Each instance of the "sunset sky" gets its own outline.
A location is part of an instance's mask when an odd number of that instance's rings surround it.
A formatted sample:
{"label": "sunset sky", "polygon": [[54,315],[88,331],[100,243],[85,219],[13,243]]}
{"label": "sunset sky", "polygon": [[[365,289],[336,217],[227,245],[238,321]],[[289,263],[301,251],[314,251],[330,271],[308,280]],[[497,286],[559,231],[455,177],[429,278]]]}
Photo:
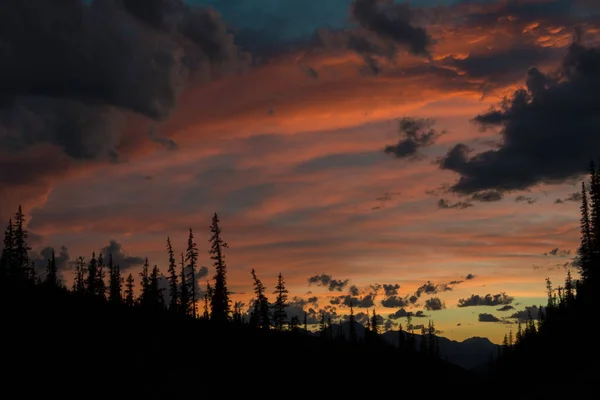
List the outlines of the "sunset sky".
{"label": "sunset sky", "polygon": [[208,254],[209,225],[214,211],[219,214],[227,250],[228,283],[234,300],[247,303],[252,296],[252,268],[271,294],[281,271],[295,304],[289,312],[326,310],[337,323],[347,312],[351,298],[358,314],[376,310],[389,330],[406,323],[406,312],[414,313],[414,325],[433,320],[441,335],[456,340],[483,335],[498,344],[528,306],[545,305],[545,277],[561,285],[578,247],[579,189],[590,159],[600,159],[600,57],[594,47],[600,43],[600,2],[589,0],[442,1],[308,0],[157,0],[142,2],[128,0],[60,1],[34,0],[0,5],[0,89],[0,134],[0,217],[6,222],[21,203],[28,218],[31,245],[42,269],[50,246],[58,250],[63,278],[70,287],[73,260],[97,252],[112,252],[123,272],[137,274],[144,257],[167,273],[166,237],[170,235],[177,253],[185,251],[188,231],[192,227],[200,252],[202,289],[214,273]]}

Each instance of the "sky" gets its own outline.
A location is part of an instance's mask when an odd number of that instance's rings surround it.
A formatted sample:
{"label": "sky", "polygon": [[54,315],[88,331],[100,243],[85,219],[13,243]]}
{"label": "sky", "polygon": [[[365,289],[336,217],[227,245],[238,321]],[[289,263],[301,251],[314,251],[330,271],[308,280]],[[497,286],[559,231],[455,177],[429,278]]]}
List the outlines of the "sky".
{"label": "sky", "polygon": [[0,4],[0,147],[0,218],[6,222],[20,203],[26,214],[33,258],[42,269],[51,246],[58,250],[62,279],[70,286],[75,258],[112,253],[124,273],[136,276],[145,257],[167,273],[166,237],[170,237],[177,253],[184,252],[190,227],[200,250],[200,288],[215,274],[208,253],[211,216],[218,212],[227,249],[228,284],[233,300],[247,307],[252,294],[252,268],[271,293],[281,272],[292,300],[289,315],[307,312],[313,323],[324,310],[335,322],[346,319],[352,302],[360,320],[375,310],[386,329],[396,329],[410,314],[415,325],[432,320],[442,336],[457,340],[483,335],[498,344],[531,307],[546,304],[545,277],[560,285],[573,262],[578,243],[580,183],[600,144],[600,5],[592,0],[451,1],[303,0],[153,0],[142,3],[131,0],[32,2]]}

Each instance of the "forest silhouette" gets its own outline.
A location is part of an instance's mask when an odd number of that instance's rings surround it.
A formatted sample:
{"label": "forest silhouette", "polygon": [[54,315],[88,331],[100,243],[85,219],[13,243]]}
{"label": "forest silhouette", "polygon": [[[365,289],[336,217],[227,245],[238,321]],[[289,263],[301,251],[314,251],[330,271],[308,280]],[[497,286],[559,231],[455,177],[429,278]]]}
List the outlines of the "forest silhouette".
{"label": "forest silhouette", "polygon": [[283,274],[279,273],[274,291],[268,291],[253,268],[249,273],[255,291],[248,316],[232,299],[227,284],[226,242],[223,237],[217,212],[213,215],[210,227],[209,252],[216,273],[201,295],[197,284],[199,247],[190,228],[185,252],[176,255],[170,238],[166,238],[168,301],[160,284],[161,269],[146,258],[139,276],[124,276],[110,253],[106,260],[101,253],[76,259],[72,285],[68,288],[61,282],[54,250],[47,262],[45,275],[40,275],[30,256],[26,218],[21,206],[7,224],[0,261],[0,304],[2,328],[3,392],[10,398],[29,398],[33,395],[155,399],[176,399],[193,396],[260,396],[264,397],[329,396],[368,396],[396,394],[431,397],[445,395],[467,398],[528,398],[560,399],[583,395],[597,388],[599,348],[594,329],[597,317],[600,253],[600,172],[591,162],[588,181],[581,183],[581,239],[575,263],[577,278],[568,270],[563,285],[555,286],[546,278],[548,304],[506,336],[503,344],[486,366],[474,372],[447,362],[441,352],[433,321],[416,334],[409,320],[405,331],[400,324],[394,344],[383,340],[375,311],[364,326],[357,322],[350,303],[348,322],[335,324],[323,314],[317,327],[308,327],[307,318],[287,317],[288,295]]}

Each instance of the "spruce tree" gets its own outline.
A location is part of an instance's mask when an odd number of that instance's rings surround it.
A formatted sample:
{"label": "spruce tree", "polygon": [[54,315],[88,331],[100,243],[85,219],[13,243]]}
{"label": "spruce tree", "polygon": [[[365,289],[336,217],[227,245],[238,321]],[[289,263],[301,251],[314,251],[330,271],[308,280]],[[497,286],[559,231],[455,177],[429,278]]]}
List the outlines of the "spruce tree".
{"label": "spruce tree", "polygon": [[73,291],[80,294],[86,292],[86,284],[85,275],[87,271],[85,264],[85,259],[81,256],[77,258],[75,266],[75,275],[73,285]]}
{"label": "spruce tree", "polygon": [[270,317],[269,312],[269,303],[268,299],[265,294],[266,289],[260,280],[257,276],[254,269],[252,268],[251,273],[253,279],[254,289],[255,296],[254,309],[252,313],[252,323],[256,326],[262,328],[268,329],[271,325]]}
{"label": "spruce tree", "polygon": [[105,276],[104,266],[105,268],[104,259],[102,253],[100,253],[97,264],[96,275],[96,282],[95,286],[96,290],[95,295],[105,300],[106,291]]}
{"label": "spruce tree", "polygon": [[150,302],[149,293],[150,295],[150,280],[149,261],[147,256],[143,265],[142,270],[139,274],[141,278],[140,283],[141,288],[141,292],[139,297],[140,299],[140,304],[143,306],[148,306]]}
{"label": "spruce tree", "polygon": [[52,287],[58,287],[59,282],[58,281],[57,269],[55,257],[55,251],[53,247],[51,250],[51,258],[47,262],[46,272],[45,285]]}
{"label": "spruce tree", "polygon": [[307,312],[304,312],[303,322],[305,333],[308,333],[308,325]]}
{"label": "spruce tree", "polygon": [[20,204],[18,210],[15,216],[14,224],[13,243],[13,250],[14,272],[16,277],[26,279],[31,278],[30,265],[28,254],[28,251],[32,249],[27,244],[28,233],[25,227],[25,217]]}
{"label": "spruce tree", "polygon": [[379,332],[379,328],[377,318],[376,311],[374,308],[373,311],[371,319],[371,330],[373,334],[373,339],[378,339]]}
{"label": "spruce tree", "polygon": [[326,316],[324,311],[321,311],[321,316],[319,328],[321,338],[322,337],[326,337],[327,335],[327,331]]}
{"label": "spruce tree", "polygon": [[279,272],[277,284],[274,292],[272,293],[276,295],[275,302],[273,306],[273,320],[275,328],[280,331],[283,330],[284,325],[287,319],[286,307],[288,306],[287,302],[288,294],[288,290],[286,289],[283,277]]}
{"label": "spruce tree", "polygon": [[565,279],[565,299],[567,306],[568,306],[572,305],[575,299],[575,288],[572,277],[570,269],[567,270],[567,275]]}
{"label": "spruce tree", "polygon": [[191,310],[191,314],[193,318],[197,318],[197,299],[198,293],[196,293],[196,273],[198,262],[198,252],[197,245],[194,241],[192,229],[190,227],[189,232],[188,243],[185,260],[187,264],[187,275],[185,281],[188,287],[189,299],[189,306]]}
{"label": "spruce tree", "polygon": [[349,335],[350,341],[351,343],[355,343],[358,341],[356,327],[356,319],[354,314],[353,305],[352,301],[350,301],[349,325]]}
{"label": "spruce tree", "polygon": [[211,320],[221,323],[228,321],[230,312],[230,303],[229,292],[227,288],[227,269],[225,261],[225,255],[222,249],[228,248],[228,244],[221,238],[221,230],[217,213],[214,213],[210,227],[211,235],[210,239],[211,247],[209,253],[213,262],[216,272],[214,276],[214,292],[211,301]]}
{"label": "spruce tree", "polygon": [[152,309],[159,311],[164,309],[164,297],[162,293],[163,289],[159,287],[160,271],[157,265],[155,265],[152,270],[150,274],[148,290],[149,292],[149,304]]}
{"label": "spruce tree", "polygon": [[399,324],[398,337],[398,346],[400,350],[405,351],[406,349],[406,336],[401,323]]}
{"label": "spruce tree", "polygon": [[134,288],[134,279],[131,273],[130,272],[126,280],[125,291],[125,304],[130,307],[132,307],[135,305]]}
{"label": "spruce tree", "polygon": [[170,298],[169,311],[173,312],[177,312],[177,308],[179,292],[179,287],[176,262],[172,245],[169,237],[167,237],[167,248],[169,259],[169,265],[168,269],[169,277],[169,292]]}
{"label": "spruce tree", "polygon": [[[581,195],[581,201],[580,212],[581,216],[580,221],[580,244],[578,250],[578,265],[581,271],[581,274],[584,279],[587,279],[593,260],[593,254],[594,242],[592,234],[592,222],[590,218],[590,209],[588,201],[588,195],[586,191],[586,187],[584,182],[582,182]],[[592,181],[595,181],[594,175],[592,175]],[[595,218],[595,213],[591,216]],[[594,196],[591,200],[595,200]]]}
{"label": "spruce tree", "polygon": [[86,286],[86,290],[89,295],[95,295],[97,292],[97,278],[98,262],[96,258],[95,252],[93,252],[91,260],[88,264],[87,271]]}
{"label": "spruce tree", "polygon": [[15,263],[14,258],[15,251],[14,250],[14,227],[12,222],[12,218],[10,218],[6,229],[4,234],[3,247],[2,252],[0,256],[0,278],[10,276],[14,274],[14,267]]}
{"label": "spruce tree", "polygon": [[428,346],[427,335],[427,331],[424,325],[421,329],[419,352],[423,354],[427,354],[429,351]]}
{"label": "spruce tree", "polygon": [[438,354],[437,353],[439,350],[437,343],[437,338],[435,334],[435,327],[433,321],[429,320],[428,329],[428,350],[429,354],[433,356],[437,356]]}
{"label": "spruce tree", "polygon": [[190,301],[188,284],[186,279],[185,266],[184,254],[181,252],[180,271],[180,283],[181,281],[180,290],[180,294],[178,308],[179,313],[186,316],[190,315]]}
{"label": "spruce tree", "polygon": [[112,254],[109,254],[108,268],[109,270],[109,301],[113,303],[118,304],[122,302],[122,279],[120,271],[120,265],[114,264]]}
{"label": "spruce tree", "polygon": [[206,321],[210,319],[210,300],[212,297],[213,293],[213,289],[208,281],[206,283],[206,291],[204,297],[204,304],[203,317]]}

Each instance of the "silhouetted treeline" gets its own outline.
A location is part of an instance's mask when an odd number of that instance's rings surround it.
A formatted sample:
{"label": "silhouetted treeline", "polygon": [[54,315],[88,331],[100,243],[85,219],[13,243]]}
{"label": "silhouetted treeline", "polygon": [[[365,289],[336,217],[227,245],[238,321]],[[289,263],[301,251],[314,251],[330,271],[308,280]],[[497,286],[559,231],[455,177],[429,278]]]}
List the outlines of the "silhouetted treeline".
{"label": "silhouetted treeline", "polygon": [[[93,253],[90,258],[78,257],[74,264],[72,285],[68,288],[60,281],[54,250],[47,262],[45,276],[38,276],[30,258],[24,211],[19,207],[15,217],[8,221],[0,263],[0,319],[3,329],[2,361],[9,370],[10,382],[18,387],[23,398],[41,394],[52,396],[62,392],[58,383],[63,376],[69,382],[64,390],[77,392],[84,398],[129,394],[128,398],[183,398],[199,393],[196,381],[214,385],[223,394],[252,393],[251,387],[260,379],[266,379],[271,390],[289,390],[294,378],[308,373],[324,377],[348,367],[362,369],[361,376],[366,379],[420,379],[423,370],[436,375],[441,381],[474,386],[474,376],[461,368],[441,360],[433,321],[421,333],[420,348],[415,347],[416,333],[399,330],[399,346],[394,346],[380,338],[381,329],[375,311],[364,327],[356,321],[351,304],[349,321],[334,323],[323,314],[317,333],[310,331],[306,312],[301,322],[298,316],[287,317],[288,293],[283,275],[279,272],[274,290],[269,292],[253,269],[250,274],[254,284],[254,296],[247,319],[240,303],[231,304],[231,293],[227,287],[226,243],[223,238],[218,215],[214,213],[210,227],[209,251],[216,273],[207,285],[202,300],[197,282],[199,248],[190,228],[186,249],[177,260],[171,238],[165,239],[168,261],[166,290],[160,285],[161,269],[146,258],[137,278],[130,273],[125,278],[111,254]],[[27,385],[32,367],[41,372],[39,380],[48,380],[44,385]],[[357,395],[362,389],[331,387],[331,394]],[[204,311],[199,313],[197,304],[203,302]],[[274,302],[268,301],[269,293],[274,296]],[[231,386],[232,379],[240,385]]]}
{"label": "silhouetted treeline", "polygon": [[589,181],[581,183],[580,228],[580,243],[577,256],[572,265],[578,270],[580,278],[576,279],[572,276],[571,269],[567,270],[564,284],[554,287],[550,279],[546,277],[547,305],[537,307],[537,315],[532,315],[530,308],[524,322],[519,321],[516,332],[511,331],[505,336],[502,348],[502,356],[490,365],[490,373],[500,380],[520,376],[541,383],[534,388],[527,388],[539,398],[567,398],[571,395],[581,395],[598,387],[600,346],[600,342],[596,336],[597,331],[596,327],[600,302],[600,289],[598,279],[598,272],[600,268],[600,172],[592,161],[589,171]]}

